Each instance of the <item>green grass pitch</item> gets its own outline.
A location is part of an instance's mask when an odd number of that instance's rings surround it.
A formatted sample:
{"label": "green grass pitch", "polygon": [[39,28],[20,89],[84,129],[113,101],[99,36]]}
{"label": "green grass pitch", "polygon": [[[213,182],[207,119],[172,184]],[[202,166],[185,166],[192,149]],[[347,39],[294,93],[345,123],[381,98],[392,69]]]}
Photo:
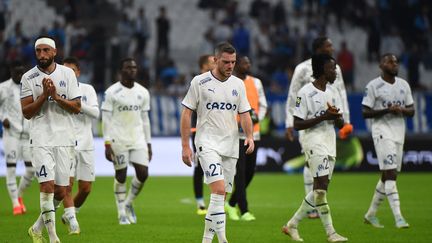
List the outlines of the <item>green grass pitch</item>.
{"label": "green grass pitch", "polygon": [[[204,217],[196,215],[192,189],[192,177],[150,177],[135,204],[138,220],[136,225],[119,226],[113,193],[113,178],[99,177],[94,185],[92,193],[77,216],[81,227],[81,236],[69,236],[65,226],[61,223],[60,216],[63,212],[62,207],[56,212],[58,234],[62,242],[146,242],[152,243],[173,242],[201,242]],[[412,228],[406,229],[396,229],[390,208],[385,200],[377,215],[385,226],[385,229],[376,229],[363,223],[363,216],[369,205],[379,173],[340,173],[336,172],[330,185],[328,199],[335,227],[339,233],[349,238],[349,242],[402,242],[432,242],[431,223],[432,210],[431,209],[432,195],[430,187],[432,183],[432,173],[400,173],[398,180],[398,188],[401,200],[401,210]],[[281,233],[280,228],[292,215],[300,204],[304,194],[302,175],[268,174],[257,174],[248,191],[250,211],[258,218],[253,222],[234,222],[227,219],[227,238],[232,243],[251,243],[260,242],[266,243],[291,242],[290,238]],[[28,212],[21,216],[13,216],[11,204],[6,190],[5,179],[0,178],[0,242],[31,242],[26,232],[39,213],[39,196],[36,181],[27,192],[24,197]],[[300,225],[299,232],[306,242],[326,242],[326,237],[320,220],[305,219]],[[208,189],[204,192],[208,203]]]}

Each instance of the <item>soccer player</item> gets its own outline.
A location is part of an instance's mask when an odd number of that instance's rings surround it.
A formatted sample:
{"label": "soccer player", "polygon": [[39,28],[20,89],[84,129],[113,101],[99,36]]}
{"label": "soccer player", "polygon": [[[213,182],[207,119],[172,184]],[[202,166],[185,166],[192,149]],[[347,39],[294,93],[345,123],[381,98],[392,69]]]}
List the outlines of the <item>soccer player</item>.
{"label": "soccer player", "polygon": [[[31,163],[31,160],[29,144],[29,132],[28,121],[24,119],[22,112],[20,100],[20,82],[25,70],[24,64],[18,61],[17,61],[10,64],[10,70],[11,78],[8,80],[0,84],[0,120],[2,121],[4,130],[3,137],[6,161],[6,175],[7,189],[13,205],[13,214],[17,215],[23,214],[27,211],[23,201],[23,192],[30,186],[35,173]],[[16,169],[17,161],[23,159],[25,166],[25,172],[21,179],[18,187],[17,188],[16,175]]]}
{"label": "soccer player", "polygon": [[[300,89],[307,84],[314,81],[312,74],[312,63],[311,59],[307,59],[296,66],[293,75],[289,89],[286,105],[286,136],[290,141],[294,141],[294,131],[293,120],[294,122],[293,114],[295,107],[297,94]],[[332,85],[336,88],[342,100],[342,105],[341,107],[344,112],[343,116],[345,123],[344,127],[340,130],[339,135],[342,138],[346,138],[352,131],[352,125],[350,123],[349,107],[348,106],[346,91],[340,67],[336,63],[336,72],[337,76],[336,79]],[[334,51],[332,43],[328,37],[323,36],[315,39],[312,44],[312,50],[314,54],[326,54],[332,56]],[[310,172],[308,162],[307,160],[303,171],[305,192],[306,196],[312,190],[313,184],[313,177]],[[318,214],[315,210],[308,214],[308,218],[318,218]],[[303,144],[303,131],[299,131],[299,140],[301,147]]]}
{"label": "soccer player", "polygon": [[[148,114],[150,110],[150,95],[147,89],[135,82],[137,74],[138,68],[134,59],[130,58],[125,58],[120,63],[120,68],[121,80],[113,84],[105,92],[105,99],[102,104],[102,112],[103,130],[105,142],[105,155],[108,160],[113,162],[115,171],[114,186],[114,191],[118,212],[119,225],[134,224],[138,221],[133,206],[133,202],[140,192],[148,176],[148,166],[152,156],[150,123]],[[130,163],[135,169],[135,176],[132,180],[128,195],[126,195],[126,188],[127,168]]]}
{"label": "soccer player", "polygon": [[[62,216],[62,222],[66,224],[68,227],[69,234],[80,234],[80,228],[76,216],[77,213],[91,191],[91,187],[92,183],[95,179],[94,158],[94,149],[92,127],[92,120],[99,118],[99,112],[97,96],[93,86],[79,82],[79,88],[82,94],[81,99],[81,112],[76,116],[74,120],[77,142],[74,164],[70,174],[70,181],[63,201],[64,209],[64,213]],[[80,76],[80,66],[78,60],[73,57],[68,57],[63,60],[64,66],[71,68],[74,72],[77,78]],[[72,189],[75,176],[78,181],[78,191],[74,198],[72,198]]]}
{"label": "soccer player", "polygon": [[379,66],[381,70],[381,76],[371,81],[367,84],[362,103],[363,107],[363,117],[367,119],[371,119],[371,130],[380,170],[382,172],[381,177],[378,181],[369,209],[364,217],[365,222],[379,228],[383,228],[375,214],[382,201],[387,197],[394,216],[397,228],[408,228],[409,225],[401,214],[399,196],[396,184],[397,173],[401,171],[404,139],[405,137],[405,117],[411,117],[415,115],[414,104],[409,83],[397,76],[399,64],[395,54],[384,54],[381,58]]}
{"label": "soccer player", "polygon": [[307,194],[302,203],[294,215],[282,228],[283,233],[287,234],[295,241],[303,241],[299,234],[297,229],[298,225],[303,218],[307,216],[307,212],[316,209],[318,213],[326,232],[328,242],[346,242],[348,239],[338,234],[333,227],[330,209],[327,203],[327,189],[334,169],[336,153],[336,136],[334,127],[342,128],[344,122],[342,116],[343,110],[340,109],[341,105],[340,97],[337,90],[331,85],[336,79],[336,64],[334,59],[330,56],[326,54],[318,54],[312,56],[312,68],[314,81],[305,85],[298,93],[295,106],[294,114],[294,128],[297,130],[304,130],[303,138],[303,149],[308,162],[311,173],[313,177],[313,190]]}
{"label": "soccer player", "polygon": [[[249,75],[250,74],[251,62],[247,56],[238,58],[234,71],[234,75],[243,80],[246,88],[246,93],[249,103],[251,106],[251,116],[253,124],[253,135],[255,146],[254,152],[250,154],[245,154],[245,148],[243,145],[246,137],[243,131],[240,131],[240,139],[239,158],[236,167],[236,174],[234,179],[235,187],[233,192],[229,200],[225,205],[225,209],[228,214],[229,218],[233,220],[252,221],[256,219],[254,215],[249,212],[246,189],[252,180],[255,171],[257,151],[257,144],[260,139],[260,127],[259,122],[264,118],[267,111],[267,103],[263,87],[260,79]],[[237,212],[236,205],[237,203],[240,210],[240,218]]]}
{"label": "soccer player", "polygon": [[69,184],[69,176],[74,156],[74,148],[76,141],[75,133],[73,129],[73,115],[80,112],[81,103],[80,99],[81,95],[74,72],[69,68],[54,62],[57,50],[54,39],[48,37],[38,37],[35,42],[35,50],[37,61],[37,65],[24,74],[21,81],[21,99],[22,111],[25,118],[30,120],[30,142],[33,165],[36,171],[36,176],[40,184],[40,200],[41,214],[35,223],[29,228],[28,233],[34,242],[43,242],[42,230],[45,224],[49,235],[50,242],[60,242],[55,229],[55,209],[60,203],[66,193],[66,189]]}
{"label": "soccer player", "polygon": [[220,243],[227,242],[225,231],[225,222],[224,201],[226,192],[231,192],[239,150],[239,141],[238,124],[236,118],[240,114],[240,123],[247,136],[243,145],[247,147],[246,154],[252,153],[254,149],[254,144],[252,130],[252,122],[249,114],[250,106],[247,100],[246,91],[243,81],[232,75],[236,60],[236,49],[230,44],[225,42],[217,45],[215,51],[215,66],[213,70],[194,77],[187,93],[182,102],[184,108],[182,112],[181,119],[182,159],[187,166],[192,166],[192,151],[189,144],[191,117],[193,111],[197,111],[197,128],[195,142],[197,149],[197,155],[205,175],[204,182],[209,185],[211,193],[208,211],[205,217],[205,225],[202,243],[212,242],[215,232]]}
{"label": "soccer player", "polygon": [[[201,167],[197,158],[195,158],[194,168],[193,175],[193,184],[195,197],[197,205],[197,215],[206,215],[207,211],[205,203],[203,196],[203,171]],[[199,59],[199,65],[201,74],[209,71],[213,69],[215,64],[213,55],[202,55]],[[193,152],[196,153],[196,149],[194,140],[195,140],[196,127],[196,123],[197,117],[196,112],[192,113],[191,133],[191,137]]]}

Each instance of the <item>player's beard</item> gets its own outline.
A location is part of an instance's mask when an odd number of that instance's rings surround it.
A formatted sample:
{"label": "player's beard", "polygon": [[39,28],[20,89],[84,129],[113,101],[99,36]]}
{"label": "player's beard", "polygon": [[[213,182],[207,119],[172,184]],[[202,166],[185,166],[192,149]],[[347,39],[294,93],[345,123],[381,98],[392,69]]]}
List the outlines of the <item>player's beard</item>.
{"label": "player's beard", "polygon": [[387,75],[394,77],[396,77],[398,74],[398,69],[393,69],[395,70],[389,69],[386,70]]}
{"label": "player's beard", "polygon": [[45,58],[46,62],[42,62],[41,59],[37,59],[37,65],[42,68],[44,69],[50,66],[53,62],[54,58],[53,57],[51,58],[46,59]]}

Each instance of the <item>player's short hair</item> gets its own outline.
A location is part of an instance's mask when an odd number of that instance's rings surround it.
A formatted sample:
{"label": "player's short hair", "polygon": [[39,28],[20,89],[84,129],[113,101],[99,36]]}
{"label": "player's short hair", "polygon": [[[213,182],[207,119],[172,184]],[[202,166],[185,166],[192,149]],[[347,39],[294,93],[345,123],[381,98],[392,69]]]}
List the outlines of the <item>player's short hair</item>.
{"label": "player's short hair", "polygon": [[130,57],[126,57],[128,58],[123,58],[120,62],[119,69],[121,70],[122,69],[125,62],[134,61],[135,61],[135,59]]}
{"label": "player's short hair", "polygon": [[212,55],[207,54],[205,55],[200,56],[199,61],[198,59],[199,68],[202,69],[204,65],[209,63],[209,60],[208,60]]}
{"label": "player's short hair", "polygon": [[324,65],[328,62],[332,60],[335,61],[335,59],[329,55],[327,54],[314,54],[312,57],[312,65],[313,75],[312,73],[313,78],[317,79],[324,74]]}
{"label": "player's short hair", "polygon": [[69,56],[71,57],[68,57],[64,58],[63,63],[64,65],[65,63],[74,64],[78,69],[79,71],[80,69],[80,65],[78,59],[75,57]]}
{"label": "player's short hair", "polygon": [[382,63],[383,62],[385,58],[389,57],[394,56],[397,58],[397,56],[395,54],[391,53],[385,53],[381,55],[380,59],[380,63]]}
{"label": "player's short hair", "polygon": [[330,39],[326,36],[322,36],[318,37],[313,40],[312,47],[312,53],[315,54],[318,49],[322,47],[327,40],[328,40]]}
{"label": "player's short hair", "polygon": [[215,48],[215,56],[219,56],[223,53],[227,53],[232,54],[236,53],[236,49],[229,43],[227,42],[224,42],[217,44]]}

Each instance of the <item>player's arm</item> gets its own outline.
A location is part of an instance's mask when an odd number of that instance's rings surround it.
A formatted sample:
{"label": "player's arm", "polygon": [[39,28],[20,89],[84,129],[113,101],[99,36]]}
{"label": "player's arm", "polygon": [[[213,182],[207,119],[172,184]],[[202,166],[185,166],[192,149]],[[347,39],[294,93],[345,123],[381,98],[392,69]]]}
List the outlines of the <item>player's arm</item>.
{"label": "player's arm", "polygon": [[253,132],[252,120],[250,116],[250,114],[248,111],[239,114],[240,119],[240,123],[242,128],[246,135],[244,146],[247,146],[246,153],[247,154],[249,154],[253,152],[254,151],[254,147]]}
{"label": "player's arm", "polygon": [[409,117],[413,117],[415,113],[415,110],[414,105],[409,105],[405,107],[400,107],[401,110],[401,114],[404,116]]}
{"label": "player's arm", "polygon": [[0,121],[1,121],[4,128],[9,129],[10,127],[10,123],[8,119],[7,120],[6,108],[4,104],[5,102],[4,88],[3,86],[5,85],[0,85]]}
{"label": "player's arm", "polygon": [[362,112],[363,117],[366,119],[380,117],[386,114],[390,113],[390,112],[389,108],[387,108],[379,110],[375,110],[369,107],[370,106],[363,105]]}
{"label": "player's arm", "polygon": [[102,119],[103,133],[105,148],[105,156],[107,160],[112,162],[114,158],[114,153],[111,147],[111,143],[110,130],[111,126],[112,112],[107,110],[102,110]]}
{"label": "player's arm", "polygon": [[74,114],[78,114],[80,112],[81,108],[81,97],[76,97],[70,100],[63,98],[59,95],[58,95],[56,91],[56,87],[53,85],[51,79],[51,85],[49,90],[49,94],[54,101],[62,108],[67,111]]}
{"label": "player's arm", "polygon": [[152,153],[151,138],[151,130],[150,121],[148,113],[148,111],[142,111],[141,115],[143,122],[143,127],[146,143],[147,141],[148,153],[149,157],[149,161],[151,161],[152,157]]}
{"label": "player's arm", "polygon": [[332,120],[334,121],[336,126],[340,128],[341,127],[342,127],[344,122],[341,113],[338,113],[339,110],[338,110],[333,107],[329,107],[325,112],[323,115],[319,116],[309,119],[302,119],[296,116],[294,116],[294,128],[297,130],[302,130],[307,129],[313,127],[321,122],[328,120]]}
{"label": "player's arm", "polygon": [[21,93],[28,94],[27,96],[21,98],[21,104],[23,115],[26,119],[30,119],[36,115],[41,109],[43,105],[47,100],[49,95],[48,79],[44,78],[42,81],[42,85],[43,91],[41,95],[36,98],[36,100],[33,99],[33,96],[30,89],[26,88],[26,84],[22,82],[22,88]]}
{"label": "player's arm", "polygon": [[298,91],[301,89],[302,81],[302,76],[304,76],[302,69],[301,70],[299,67],[294,70],[294,72],[290,85],[287,98],[286,107],[286,116],[285,125],[286,129],[285,134],[286,138],[290,141],[294,141],[294,123],[293,125],[294,119],[293,114],[296,101],[295,100],[297,96]]}
{"label": "player's arm", "polygon": [[84,102],[81,102],[81,112],[86,115],[87,115],[92,118],[95,119],[99,118],[100,111],[98,105],[96,92],[95,92],[94,88],[92,88],[88,90],[90,91],[89,96],[88,104]]}
{"label": "player's arm", "polygon": [[190,167],[192,164],[192,151],[189,143],[190,139],[191,119],[191,117],[193,110],[189,109],[188,107],[184,106],[181,116],[181,122],[180,126],[181,130],[180,129],[181,134],[182,152],[182,159],[184,163]]}

